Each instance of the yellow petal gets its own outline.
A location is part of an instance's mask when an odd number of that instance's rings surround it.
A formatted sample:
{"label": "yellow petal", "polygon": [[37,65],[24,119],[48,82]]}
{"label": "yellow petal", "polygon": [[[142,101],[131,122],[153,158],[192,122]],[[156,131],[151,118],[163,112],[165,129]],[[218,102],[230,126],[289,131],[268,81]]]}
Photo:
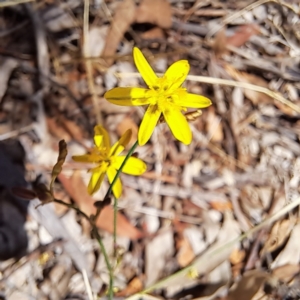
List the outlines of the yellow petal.
{"label": "yellow petal", "polygon": [[136,66],[142,77],[148,86],[150,87],[156,84],[157,78],[158,78],[153,70],[147,61],[143,54],[138,48],[134,47],[133,52],[134,61]]}
{"label": "yellow petal", "polygon": [[199,95],[188,93],[183,89],[181,89],[175,94],[179,97],[173,97],[174,102],[178,105],[185,107],[196,108],[204,108],[209,106],[212,104],[211,100],[201,95]]}
{"label": "yellow petal", "polygon": [[186,79],[187,76],[189,72],[190,68],[189,64],[187,60],[181,60],[174,63],[169,67],[164,75],[164,78],[166,78],[169,86],[168,91],[173,91],[180,87]]}
{"label": "yellow petal", "polygon": [[90,163],[94,162],[94,160],[93,156],[90,155],[90,154],[87,154],[83,155],[78,155],[72,156],[72,159],[77,162],[86,163]]}
{"label": "yellow petal", "polygon": [[95,144],[98,148],[101,146],[107,150],[108,152],[110,149],[110,139],[107,131],[100,125],[96,125],[94,128],[94,140]]}
{"label": "yellow petal", "polygon": [[[130,157],[127,161],[125,165],[122,170],[124,173],[132,175],[140,175],[144,173],[146,171],[147,167],[145,163],[141,160],[137,158],[133,157]],[[117,156],[113,165],[116,169],[119,169],[121,166],[125,158],[125,156]]]}
{"label": "yellow petal", "polygon": [[92,171],[92,175],[88,185],[88,193],[91,195],[100,189],[101,183],[102,183],[105,176],[105,171],[102,170],[104,169],[100,169]]}
{"label": "yellow petal", "polygon": [[172,132],[176,139],[187,145],[191,143],[192,138],[192,134],[188,123],[186,119],[183,115],[180,110],[176,109],[168,109],[170,110],[165,110],[163,113],[164,117]]}
{"label": "yellow petal", "polygon": [[118,142],[115,143],[111,149],[110,154],[110,156],[116,156],[120,154],[125,148],[127,146],[131,139],[132,134],[132,130],[130,129],[129,129],[122,135]]}
{"label": "yellow petal", "polygon": [[[122,192],[122,184],[120,178],[118,178],[115,183],[112,189],[113,193],[116,198],[119,198],[121,196]],[[111,184],[116,175],[117,171],[113,167],[109,167],[107,170],[108,179]]]}
{"label": "yellow petal", "polygon": [[141,88],[119,87],[118,88],[114,88],[108,91],[104,94],[104,98],[110,102],[117,105],[124,106],[137,106],[149,104],[150,102],[151,95],[150,90],[142,88]]}
{"label": "yellow petal", "polygon": [[138,141],[141,146],[147,143],[147,142],[150,138],[161,114],[161,112],[158,108],[157,105],[149,105],[149,106],[145,114],[139,129],[138,136]]}

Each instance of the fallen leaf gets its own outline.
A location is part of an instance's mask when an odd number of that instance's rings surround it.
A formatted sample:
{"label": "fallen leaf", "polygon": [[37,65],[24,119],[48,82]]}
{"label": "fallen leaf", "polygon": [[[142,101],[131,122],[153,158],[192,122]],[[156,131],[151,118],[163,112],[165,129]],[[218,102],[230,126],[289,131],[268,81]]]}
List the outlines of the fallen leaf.
{"label": "fallen leaf", "polygon": [[157,174],[157,173],[153,171],[148,171],[150,172],[146,172],[140,176],[144,177],[143,178],[158,180],[168,183],[178,184],[178,179],[175,177],[170,175],[164,174]]}
{"label": "fallen leaf", "polygon": [[149,23],[154,24],[162,28],[167,29],[171,27],[172,23],[172,13],[170,3],[166,0],[143,0],[136,10],[136,22],[139,23]]}
{"label": "fallen leaf", "polygon": [[258,25],[256,24],[247,24],[245,25],[239,26],[233,35],[229,37],[227,37],[226,42],[226,46],[229,46],[240,47],[246,43],[250,38],[250,37],[259,33],[260,33],[260,29]]}
{"label": "fallen leaf", "polygon": [[165,34],[163,30],[162,29],[158,27],[155,27],[141,34],[141,37],[144,39],[152,40],[163,39],[165,38]]}
{"label": "fallen leaf", "polygon": [[218,211],[223,212],[227,210],[232,210],[232,203],[228,201],[212,201],[211,200],[210,205],[212,208],[213,209]]}
{"label": "fallen leaf", "polygon": [[236,300],[238,299],[249,300],[253,299],[253,296],[257,293],[264,283],[269,276],[270,278],[270,274],[267,273],[259,270],[251,270],[243,275],[242,279],[235,285],[234,285],[230,291],[228,296],[228,300]]}
{"label": "fallen leaf", "polygon": [[216,56],[217,57],[219,57],[229,51],[226,48],[226,42],[227,38],[226,35],[225,28],[223,28],[217,33],[215,38],[213,42],[212,49],[213,49]]}
{"label": "fallen leaf", "polygon": [[286,220],[282,220],[278,221],[274,224],[266,242],[265,243],[263,249],[261,250],[261,254],[265,254],[267,252],[272,252],[282,245],[287,239],[291,232],[293,225],[294,222],[290,222],[292,221],[287,219]]}
{"label": "fallen leaf", "polygon": [[192,262],[192,261],[195,257],[195,254],[188,239],[183,235],[182,235],[177,242],[177,257],[176,255],[177,261],[180,267],[185,267]]}
{"label": "fallen leaf", "polygon": [[213,46],[212,46],[216,56],[219,57],[223,54],[224,54],[230,50],[230,46],[236,47],[240,47],[246,43],[251,37],[252,36],[257,34],[261,31],[260,30],[259,26],[256,24],[248,24],[240,26],[239,26],[232,36],[226,36],[226,32],[225,28],[224,28],[218,32],[214,41]]}
{"label": "fallen leaf", "polygon": [[292,280],[292,278],[296,276],[300,271],[300,267],[299,264],[287,264],[276,268],[272,271],[272,275],[276,277],[278,279],[284,282],[288,282]]}
{"label": "fallen leaf", "polygon": [[245,250],[237,249],[237,248],[233,250],[230,256],[230,260],[231,264],[236,265],[236,264],[240,264],[244,259],[246,255],[246,254]]}
{"label": "fallen leaf", "polygon": [[81,141],[84,137],[84,135],[81,127],[74,122],[75,121],[69,120],[64,118],[62,121],[62,124],[64,128],[70,135],[74,140]]}
{"label": "fallen leaf", "polygon": [[[242,72],[238,71],[232,67],[233,66],[226,64],[225,69],[228,74],[236,80],[241,82],[248,83],[262,87],[268,88],[268,85],[266,81],[260,77],[259,77],[255,75],[246,73],[247,72]],[[274,102],[272,98],[265,94],[252,90],[248,89],[244,89],[244,93],[247,98],[252,101],[255,105],[263,103],[267,104],[274,103],[274,104],[278,101]]]}
{"label": "fallen leaf", "polygon": [[48,128],[51,134],[56,137],[60,139],[62,139],[68,142],[71,140],[71,136],[70,135],[62,125],[58,118],[48,117],[46,119]]}
{"label": "fallen leaf", "polygon": [[282,251],[279,254],[271,265],[272,268],[274,268],[288,264],[297,264],[299,263],[300,253],[300,246],[299,242],[300,238],[300,224],[296,224],[293,229],[291,233],[288,241],[286,245]]}
{"label": "fallen leaf", "polygon": [[[117,48],[125,33],[134,21],[136,17],[136,6],[133,0],[125,0],[119,3],[117,8],[110,28],[107,36],[104,49],[102,53],[102,57],[111,57],[115,55]],[[113,63],[114,59],[110,58],[106,58],[107,67]]]}
{"label": "fallen leaf", "polygon": [[132,131],[132,135],[130,141],[129,146],[132,146],[137,140],[138,128],[135,122],[129,117],[127,116],[118,124],[117,129],[117,133],[121,136],[129,129],[133,130]]}
{"label": "fallen leaf", "polygon": [[223,129],[222,125],[221,118],[217,116],[215,112],[215,108],[211,107],[206,111],[207,119],[207,126],[208,136],[209,136],[211,141],[214,142],[222,142],[224,137],[223,133]]}
{"label": "fallen leaf", "polygon": [[119,292],[117,292],[115,296],[118,297],[126,297],[130,295],[134,294],[142,290],[143,286],[143,284],[140,278],[136,277],[131,280],[126,288]]}

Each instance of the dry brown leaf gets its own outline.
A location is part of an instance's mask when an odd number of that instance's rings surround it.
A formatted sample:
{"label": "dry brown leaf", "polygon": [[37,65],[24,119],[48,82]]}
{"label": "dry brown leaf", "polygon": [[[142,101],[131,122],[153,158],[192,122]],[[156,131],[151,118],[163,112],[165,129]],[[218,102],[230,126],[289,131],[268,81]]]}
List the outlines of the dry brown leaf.
{"label": "dry brown leaf", "polygon": [[222,124],[220,118],[218,117],[217,116],[215,112],[215,108],[211,107],[206,111],[207,119],[207,126],[208,136],[209,136],[211,141],[214,142],[222,142],[224,137],[223,132]]}
{"label": "dry brown leaf", "polygon": [[[124,34],[130,26],[134,21],[136,17],[136,6],[133,0],[125,0],[119,3],[117,8],[110,28],[107,36],[105,46],[101,56],[106,57],[111,57],[115,55],[117,49],[119,44],[122,39]],[[108,67],[113,63],[114,59],[108,58],[106,61]]]}
{"label": "dry brown leaf", "polygon": [[157,173],[153,171],[150,171],[140,175],[144,178],[158,180],[168,183],[178,184],[178,179],[175,177],[170,175],[164,174],[157,174]]}
{"label": "dry brown leaf", "polygon": [[167,29],[171,27],[172,23],[172,13],[170,3],[166,0],[143,0],[139,6],[136,11],[136,22],[139,23],[149,23],[154,24],[162,28]]}
{"label": "dry brown leaf", "polygon": [[292,230],[288,241],[284,248],[278,255],[271,265],[272,268],[274,268],[288,264],[295,264],[299,263],[300,253],[300,246],[299,242],[300,236],[300,223],[297,223]]}
{"label": "dry brown leaf", "polygon": [[253,297],[259,290],[267,278],[270,277],[270,274],[257,270],[251,270],[243,275],[242,279],[235,285],[233,287],[230,291],[228,296],[228,300],[235,300],[240,299],[247,300],[251,300]]}
{"label": "dry brown leaf", "polygon": [[213,49],[216,56],[219,57],[227,52],[226,45],[226,39],[227,41],[226,35],[225,28],[223,28],[217,33],[215,39],[213,43],[212,48]]}
{"label": "dry brown leaf", "polygon": [[260,29],[258,25],[254,24],[248,24],[238,27],[234,34],[231,36],[226,36],[226,32],[225,28],[224,28],[218,32],[215,39],[212,47],[216,55],[217,56],[221,56],[221,55],[226,53],[230,47],[231,46],[237,47],[241,47],[243,45],[249,40],[252,35],[257,35],[260,31]]}
{"label": "dry brown leaf", "polygon": [[[247,72],[242,72],[238,71],[232,67],[233,66],[226,64],[225,69],[228,74],[236,80],[241,82],[248,83],[263,87],[268,88],[268,85],[266,81],[260,77],[259,77],[255,75],[246,73]],[[263,103],[267,104],[272,103],[274,103],[273,99],[267,95],[253,90],[248,89],[244,89],[244,93],[248,99],[252,101],[255,105]]]}
{"label": "dry brown leaf", "polygon": [[143,284],[140,278],[136,277],[129,282],[129,283],[127,287],[123,290],[117,293],[116,292],[116,297],[126,297],[135,293],[137,293],[142,290],[143,286]]}
{"label": "dry brown leaf", "polygon": [[234,249],[230,256],[230,260],[231,264],[236,265],[236,264],[240,264],[244,259],[246,255],[246,252],[243,250],[238,249]]}
{"label": "dry brown leaf", "polygon": [[[67,178],[62,172],[58,177],[60,181],[72,199],[76,202],[80,209],[88,215],[95,214],[96,209],[94,205],[95,200],[87,193],[87,188],[82,179],[80,172],[76,171],[71,178]],[[117,235],[129,237],[130,239],[134,240],[142,237],[142,232],[131,224],[122,214],[118,213],[117,231]],[[96,223],[97,227],[107,231],[111,233],[113,232],[113,218],[114,212],[112,206],[106,206],[102,210],[98,219]]]}
{"label": "dry brown leaf", "polygon": [[121,136],[129,129],[133,130],[132,131],[132,133],[130,141],[129,146],[131,146],[137,141],[138,129],[138,128],[135,122],[131,118],[127,116],[118,124],[117,129],[117,133]]}
{"label": "dry brown leaf", "polygon": [[70,135],[62,125],[57,118],[49,117],[46,118],[48,128],[51,134],[56,137],[60,139],[62,139],[68,142],[71,140],[71,136]]}
{"label": "dry brown leaf", "polygon": [[192,262],[192,261],[195,257],[195,253],[194,253],[190,243],[188,239],[184,236],[183,235],[177,243],[178,250],[177,257],[177,261],[180,267],[185,267]]}
{"label": "dry brown leaf", "polygon": [[287,220],[283,220],[276,222],[273,226],[269,236],[266,242],[265,243],[263,248],[261,252],[263,254],[267,252],[272,252],[282,245],[286,240],[290,234],[294,222],[290,222],[292,221],[288,219]]}
{"label": "dry brown leaf", "polygon": [[252,35],[255,35],[259,33],[260,31],[260,29],[258,25],[256,24],[248,24],[238,27],[238,28],[232,36],[226,38],[226,46],[229,46],[240,47],[248,41]]}
{"label": "dry brown leaf", "polygon": [[300,272],[300,268],[299,264],[287,264],[277,268],[272,271],[272,275],[276,277],[278,279],[284,282],[289,282],[294,276]]}
{"label": "dry brown leaf", "polygon": [[154,27],[154,28],[147,31],[141,34],[141,36],[143,39],[147,39],[151,40],[156,39],[163,39],[165,38],[165,34],[163,30],[162,29],[158,27]]}
{"label": "dry brown leaf", "polygon": [[74,121],[66,119],[62,119],[63,125],[66,130],[71,136],[74,140],[76,140],[81,141],[84,137],[84,135],[81,127],[77,125]]}
{"label": "dry brown leaf", "polygon": [[218,211],[223,212],[227,210],[232,210],[232,203],[228,201],[211,201],[210,204],[210,206],[214,209]]}

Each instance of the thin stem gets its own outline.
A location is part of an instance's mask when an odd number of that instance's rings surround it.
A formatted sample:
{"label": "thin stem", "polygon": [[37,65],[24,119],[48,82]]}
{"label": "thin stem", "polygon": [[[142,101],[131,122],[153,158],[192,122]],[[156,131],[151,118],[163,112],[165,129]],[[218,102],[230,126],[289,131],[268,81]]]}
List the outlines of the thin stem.
{"label": "thin stem", "polygon": [[67,207],[73,209],[80,214],[86,219],[87,219],[92,226],[93,226],[93,225],[89,216],[87,215],[76,206],[74,204],[68,203],[65,202],[59,199],[55,199],[52,201]]}
{"label": "thin stem", "polygon": [[[98,238],[97,239],[104,256],[109,273],[110,280],[109,285],[109,299],[113,299],[113,285],[114,279],[113,268],[112,268],[100,236],[99,235],[97,230],[94,230],[95,233]],[[127,154],[116,174],[108,189],[106,194],[103,199],[106,199],[110,194],[114,185],[119,177],[121,172],[127,161],[134,151],[138,145],[138,141],[136,141]],[[116,198],[114,198],[114,227],[113,236],[114,248],[115,250],[116,242],[117,219],[117,204],[118,202]],[[96,214],[95,215],[94,220],[95,222],[98,218],[101,211],[101,208],[97,208]],[[92,227],[95,228],[97,227]]]}
{"label": "thin stem", "polygon": [[118,200],[115,196],[114,199],[114,218],[113,235],[114,252],[114,256],[116,259],[116,255],[117,239],[117,208]]}
{"label": "thin stem", "polygon": [[109,261],[109,258],[105,249],[105,247],[102,241],[101,237],[98,232],[97,228],[93,227],[93,234],[98,242],[99,245],[102,252],[104,256],[105,261],[109,272],[109,293],[108,295],[110,300],[113,300],[113,290],[114,280],[113,269]]}

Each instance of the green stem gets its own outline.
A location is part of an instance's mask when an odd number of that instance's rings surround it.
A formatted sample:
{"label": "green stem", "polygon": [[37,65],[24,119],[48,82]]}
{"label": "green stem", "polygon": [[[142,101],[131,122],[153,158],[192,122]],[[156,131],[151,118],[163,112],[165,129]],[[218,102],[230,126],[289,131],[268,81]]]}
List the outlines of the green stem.
{"label": "green stem", "polygon": [[[97,235],[100,239],[97,238],[99,244],[104,256],[109,273],[110,278],[109,287],[109,299],[113,300],[113,285],[114,279],[113,268],[112,268],[110,263],[106,252],[100,236],[99,235],[97,230]],[[117,171],[117,172],[106,193],[106,194],[103,199],[105,199],[110,196],[110,194],[114,185],[119,177],[122,170],[130,156],[131,156],[138,145],[138,141],[136,141],[132,147],[130,149],[120,167]],[[113,234],[114,250],[116,246],[116,242],[117,220],[117,202],[118,204],[117,198],[114,197],[114,225]],[[96,221],[98,218],[100,214],[101,210],[101,208],[97,208],[97,209],[94,220]]]}
{"label": "green stem", "polygon": [[116,259],[116,254],[117,238],[117,210],[118,200],[115,196],[114,199],[114,219],[113,236],[114,252],[114,256]]}
{"label": "green stem", "polygon": [[109,261],[109,258],[105,249],[105,247],[102,241],[101,237],[98,232],[97,228],[93,228],[93,233],[95,237],[99,244],[101,250],[104,256],[104,257],[109,274],[109,293],[108,295],[110,300],[113,300],[113,296],[114,294],[113,290],[114,282],[114,278],[113,269]]}

